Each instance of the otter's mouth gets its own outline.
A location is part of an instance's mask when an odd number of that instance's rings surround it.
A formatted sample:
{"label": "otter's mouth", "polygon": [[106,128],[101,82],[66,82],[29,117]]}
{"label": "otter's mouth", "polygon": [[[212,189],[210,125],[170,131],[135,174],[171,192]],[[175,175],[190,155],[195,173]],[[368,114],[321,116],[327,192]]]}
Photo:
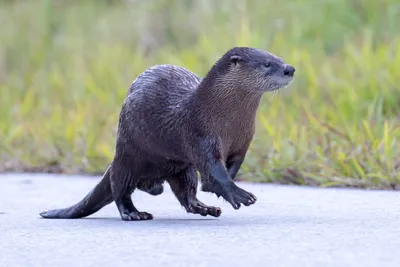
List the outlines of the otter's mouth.
{"label": "otter's mouth", "polygon": [[276,91],[282,88],[286,88],[290,85],[293,80],[293,77],[289,77],[291,78],[285,78],[276,83],[272,86],[269,87],[267,91],[269,92]]}

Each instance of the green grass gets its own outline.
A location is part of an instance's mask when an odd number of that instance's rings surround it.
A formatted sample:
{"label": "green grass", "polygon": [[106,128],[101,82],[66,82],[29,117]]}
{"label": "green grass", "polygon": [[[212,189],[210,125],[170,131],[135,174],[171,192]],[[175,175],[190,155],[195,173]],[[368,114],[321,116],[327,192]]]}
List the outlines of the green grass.
{"label": "green grass", "polygon": [[203,76],[218,57],[231,47],[242,45],[262,48],[277,54],[296,67],[296,78],[290,87],[273,96],[269,93],[263,100],[258,117],[257,133],[240,174],[241,178],[252,181],[331,186],[394,189],[400,185],[400,34],[400,3],[396,0],[375,1],[359,0],[313,1],[309,0],[271,1],[150,1],[52,1],[48,0],[4,1],[0,2],[0,83],[0,166],[1,171],[49,171],[102,173],[113,156],[119,111],[129,85],[138,74],[154,64],[169,63],[183,66]]}

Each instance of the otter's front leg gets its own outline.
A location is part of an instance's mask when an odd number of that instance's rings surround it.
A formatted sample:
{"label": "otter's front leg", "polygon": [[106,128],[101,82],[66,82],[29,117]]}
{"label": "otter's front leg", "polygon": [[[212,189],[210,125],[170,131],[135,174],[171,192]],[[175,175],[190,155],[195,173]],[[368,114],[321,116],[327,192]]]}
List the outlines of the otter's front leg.
{"label": "otter's front leg", "polygon": [[[238,154],[233,154],[229,156],[227,160],[225,166],[226,164],[227,171],[231,179],[234,180],[240,168],[244,161],[245,157],[245,153],[236,153]],[[215,193],[218,197],[222,196],[216,191],[218,191],[217,186],[214,182],[214,179],[211,177],[207,177],[206,179],[202,179],[203,183],[201,189],[202,191],[206,192]]]}
{"label": "otter's front leg", "polygon": [[244,161],[245,157],[246,156],[238,154],[234,154],[229,157],[228,158],[226,162],[226,167],[229,174],[232,180],[234,180],[240,168]]}
{"label": "otter's front leg", "polygon": [[218,156],[214,156],[207,159],[204,165],[198,167],[202,180],[202,184],[209,185],[212,191],[218,196],[222,196],[225,200],[231,204],[234,209],[239,209],[242,204],[248,206],[255,203],[257,199],[253,194],[244,190],[236,185],[231,178],[222,160]]}
{"label": "otter's front leg", "polygon": [[233,152],[229,153],[229,154],[226,161],[226,167],[228,171],[229,174],[233,180],[237,177],[236,176],[244,161],[252,139],[248,138],[240,147],[239,149],[235,148]]}

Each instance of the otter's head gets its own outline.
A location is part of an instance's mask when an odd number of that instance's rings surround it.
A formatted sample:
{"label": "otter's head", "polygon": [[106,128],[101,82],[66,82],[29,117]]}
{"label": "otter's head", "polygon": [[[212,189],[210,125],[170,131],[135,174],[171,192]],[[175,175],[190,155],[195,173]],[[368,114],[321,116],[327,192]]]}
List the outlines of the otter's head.
{"label": "otter's head", "polygon": [[269,52],[255,48],[241,47],[236,47],[229,50],[221,59],[222,62],[225,66],[229,66],[227,70],[229,76],[232,78],[236,77],[235,82],[245,89],[260,92],[265,92],[277,90],[288,85],[293,80],[295,69],[294,67],[284,62],[284,60]]}

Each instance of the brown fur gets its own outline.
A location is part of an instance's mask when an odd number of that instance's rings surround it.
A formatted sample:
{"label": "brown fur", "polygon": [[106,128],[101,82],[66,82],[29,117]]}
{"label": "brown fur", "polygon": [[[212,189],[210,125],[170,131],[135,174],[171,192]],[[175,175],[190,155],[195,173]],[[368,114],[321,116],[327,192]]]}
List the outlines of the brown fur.
{"label": "brown fur", "polygon": [[144,220],[154,218],[150,213],[137,211],[130,197],[136,188],[154,195],[163,193],[163,182],[167,181],[181,205],[189,212],[203,215],[220,216],[221,208],[204,205],[196,196],[198,182],[196,171],[201,175],[202,190],[221,196],[237,210],[242,204],[246,206],[256,203],[256,196],[238,187],[233,181],[243,162],[255,130],[255,118],[261,97],[266,92],[276,90],[289,84],[293,79],[294,68],[272,54],[255,48],[235,47],[226,52],[214,65],[202,80],[195,74],[181,67],[170,65],[158,65],[148,69],[138,76],[129,89],[120,113],[115,156],[99,184],[80,202],[68,208],[48,211],[40,214],[43,218],[80,218],[92,214],[114,200],[123,220]]}

